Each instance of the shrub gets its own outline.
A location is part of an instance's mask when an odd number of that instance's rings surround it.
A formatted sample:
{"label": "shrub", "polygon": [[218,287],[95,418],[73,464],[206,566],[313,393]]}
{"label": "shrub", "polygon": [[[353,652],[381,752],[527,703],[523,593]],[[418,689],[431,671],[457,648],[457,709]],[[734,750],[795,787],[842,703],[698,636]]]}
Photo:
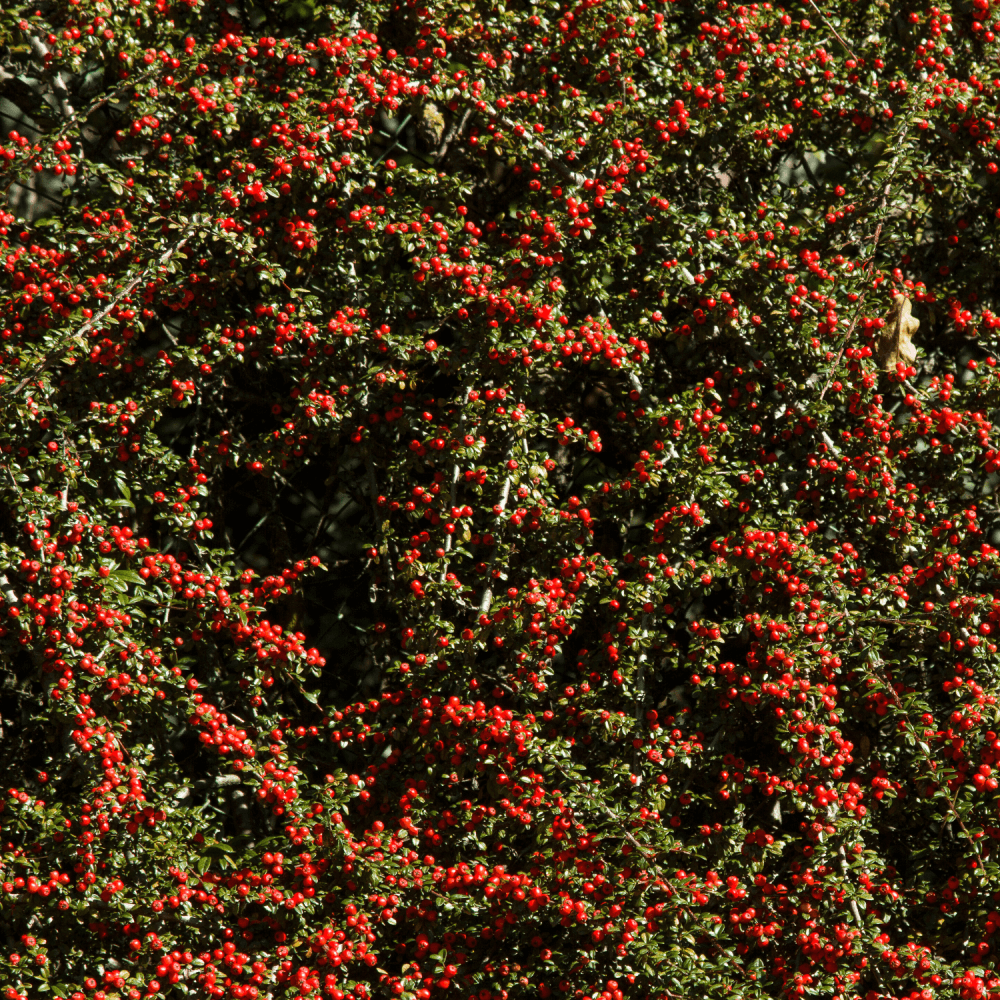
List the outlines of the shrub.
{"label": "shrub", "polygon": [[7,785],[0,811],[1,987],[9,1000],[168,997],[507,998],[1000,997],[994,939],[1000,925],[998,676],[997,323],[996,37],[989,4],[637,2],[367,4],[42,0],[0,10],[4,293],[0,303],[1,762]]}

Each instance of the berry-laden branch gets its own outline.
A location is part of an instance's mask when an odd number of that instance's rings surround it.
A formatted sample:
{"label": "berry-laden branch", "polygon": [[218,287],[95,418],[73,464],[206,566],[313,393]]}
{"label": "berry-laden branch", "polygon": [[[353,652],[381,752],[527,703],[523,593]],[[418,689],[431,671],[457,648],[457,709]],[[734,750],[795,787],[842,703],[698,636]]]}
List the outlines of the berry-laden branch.
{"label": "berry-laden branch", "polygon": [[[833,1000],[1000,999],[992,957],[1000,879],[990,862],[1000,838],[1000,551],[994,540],[1000,383],[996,34],[987,6],[907,8],[885,30],[845,0],[800,5],[552,4],[398,4],[388,17],[361,4],[238,5],[135,2],[127,16],[105,4],[40,4],[0,16],[7,47],[0,186],[23,182],[35,193],[0,209],[0,379],[10,401],[0,433],[0,768],[1,1000],[171,997],[328,1000],[671,1000]],[[68,131],[109,111],[102,143],[74,143]],[[42,99],[54,104],[52,132],[24,131]],[[922,368],[910,367],[917,318]]]}
{"label": "berry-laden branch", "polygon": [[23,388],[44,373],[70,349],[77,344],[86,343],[83,339],[87,333],[98,326],[153,271],[163,269],[173,256],[178,255],[191,238],[191,231],[187,228],[180,239],[161,254],[159,258],[134,276],[128,282],[108,304],[84,323],[61,344],[58,350],[48,353],[40,363],[18,383],[4,394],[10,398],[18,395]]}

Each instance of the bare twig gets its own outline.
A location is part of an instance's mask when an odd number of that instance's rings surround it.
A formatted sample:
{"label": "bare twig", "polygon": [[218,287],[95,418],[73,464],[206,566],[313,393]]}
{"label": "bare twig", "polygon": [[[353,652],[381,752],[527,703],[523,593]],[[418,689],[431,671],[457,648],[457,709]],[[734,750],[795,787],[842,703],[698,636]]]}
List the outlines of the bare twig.
{"label": "bare twig", "polygon": [[848,44],[839,33],[823,12],[818,8],[814,0],[808,0],[809,4],[821,18],[849,55],[860,65],[861,62]]}
{"label": "bare twig", "polygon": [[[856,924],[859,929],[863,928],[863,923],[856,900],[852,899],[849,900],[849,905]],[[842,873],[846,877],[849,871],[849,867],[845,850],[842,844],[838,848],[838,852],[840,856],[840,865]]]}
{"label": "bare twig", "polygon": [[12,587],[6,575],[0,572],[0,593],[8,603],[13,605],[18,603],[19,599]]}
{"label": "bare twig", "polygon": [[[492,578],[486,584],[481,598],[479,610],[479,614],[485,614],[489,612],[491,606],[493,593],[492,582]],[[498,506],[500,511],[497,517],[501,517],[505,511],[509,497],[509,493],[512,480],[509,474],[504,481]],[[497,556],[497,550],[495,550],[491,562],[491,567]]]}
{"label": "bare twig", "polygon": [[450,147],[456,136],[462,133],[475,112],[474,108],[468,107],[460,119],[456,116],[451,127],[448,131],[434,157],[436,163],[440,163],[445,157]]}
{"label": "bare twig", "polygon": [[[459,439],[464,435],[465,419],[465,413],[464,409],[471,391],[471,385],[464,385],[460,391],[461,407],[458,429]],[[457,486],[460,475],[460,466],[457,457],[451,468],[450,499],[450,507],[454,507],[456,502]],[[452,547],[453,535],[447,533],[444,544],[445,557],[438,583],[443,586],[446,578],[449,562],[448,557]]]}

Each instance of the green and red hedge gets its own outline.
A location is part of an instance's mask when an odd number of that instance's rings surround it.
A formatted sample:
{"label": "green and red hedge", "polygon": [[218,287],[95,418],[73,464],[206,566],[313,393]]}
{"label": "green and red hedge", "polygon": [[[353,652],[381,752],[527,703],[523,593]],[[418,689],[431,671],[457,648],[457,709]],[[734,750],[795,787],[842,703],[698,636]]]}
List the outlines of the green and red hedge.
{"label": "green and red hedge", "polygon": [[997,42],[990,4],[594,2],[375,4],[42,0],[0,11],[0,262],[0,762],[7,787],[0,810],[0,989],[8,1000],[168,997],[311,998],[859,998],[998,998],[1000,752],[998,354]]}

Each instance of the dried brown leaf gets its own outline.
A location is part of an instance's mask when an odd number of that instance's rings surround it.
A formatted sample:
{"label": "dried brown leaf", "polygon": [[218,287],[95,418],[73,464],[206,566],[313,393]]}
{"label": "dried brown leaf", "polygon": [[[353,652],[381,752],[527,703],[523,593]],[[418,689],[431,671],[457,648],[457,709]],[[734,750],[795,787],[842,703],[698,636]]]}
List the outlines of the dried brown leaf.
{"label": "dried brown leaf", "polygon": [[886,318],[886,324],[881,331],[876,346],[876,359],[881,370],[894,373],[898,362],[910,367],[916,359],[916,349],[911,339],[919,327],[919,321],[911,315],[911,300],[906,296],[897,296],[890,312]]}

